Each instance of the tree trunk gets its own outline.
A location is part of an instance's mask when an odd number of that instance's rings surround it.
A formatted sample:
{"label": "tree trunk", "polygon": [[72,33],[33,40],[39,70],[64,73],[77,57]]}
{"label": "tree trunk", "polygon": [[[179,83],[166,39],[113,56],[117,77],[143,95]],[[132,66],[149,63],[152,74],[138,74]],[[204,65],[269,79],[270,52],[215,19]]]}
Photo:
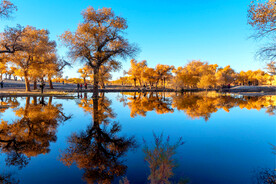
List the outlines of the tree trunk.
{"label": "tree trunk", "polygon": [[52,104],[52,96],[50,96],[48,102],[48,106],[51,106]]}
{"label": "tree trunk", "polygon": [[30,97],[26,97],[26,100],[24,112],[24,116],[25,118],[28,114],[28,111],[30,103]]}
{"label": "tree trunk", "polygon": [[102,82],[101,87],[104,88],[105,88],[105,84],[103,79],[101,79],[101,84]]}
{"label": "tree trunk", "polygon": [[34,83],[33,89],[36,90],[37,88],[37,80],[35,78]]}
{"label": "tree trunk", "polygon": [[32,91],[30,89],[30,85],[28,77],[27,72],[24,73],[25,83],[25,87],[27,92]]}
{"label": "tree trunk", "polygon": [[86,83],[86,78],[84,77],[83,76],[84,84]]}
{"label": "tree trunk", "polygon": [[1,72],[0,79],[1,80],[2,80],[2,76],[3,74]]}
{"label": "tree trunk", "polygon": [[36,105],[37,105],[37,97],[33,97],[33,104]]}
{"label": "tree trunk", "polygon": [[94,69],[94,76],[93,91],[93,96],[91,97],[95,98],[98,97],[98,92],[99,78],[99,69],[100,68],[96,67]]}
{"label": "tree trunk", "polygon": [[138,79],[138,81],[141,88],[142,86],[142,84],[141,79]]}
{"label": "tree trunk", "polygon": [[134,79],[134,86],[136,89],[136,79]]}
{"label": "tree trunk", "polygon": [[50,89],[54,89],[53,86],[52,82],[51,77],[48,77],[48,80]]}
{"label": "tree trunk", "polygon": [[[95,95],[95,98],[93,98],[93,126],[97,126],[98,128],[99,124],[99,111],[98,98],[98,94],[96,94],[94,95],[94,92],[93,95],[94,97]],[[95,74],[94,75],[95,77]]]}

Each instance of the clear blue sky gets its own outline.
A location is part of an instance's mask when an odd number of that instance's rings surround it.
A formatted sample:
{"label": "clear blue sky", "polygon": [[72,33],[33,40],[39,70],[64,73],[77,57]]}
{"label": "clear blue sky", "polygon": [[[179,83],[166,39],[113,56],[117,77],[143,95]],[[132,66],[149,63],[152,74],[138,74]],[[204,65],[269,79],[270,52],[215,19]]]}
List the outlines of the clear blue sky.
{"label": "clear blue sky", "polygon": [[[155,67],[157,63],[181,66],[194,59],[198,59],[223,66],[230,64],[236,71],[263,68],[265,64],[255,59],[255,54],[260,44],[254,40],[248,38],[252,33],[252,29],[247,23],[247,10],[251,0],[12,0],[18,8],[13,19],[6,21],[1,21],[0,32],[6,26],[13,26],[17,24],[34,26],[38,28],[45,28],[49,30],[51,34],[51,39],[58,40],[58,35],[60,35],[66,30],[74,31],[79,23],[82,19],[80,12],[90,5],[95,8],[110,7],[116,12],[114,13],[127,19],[129,27],[127,30],[127,36],[130,42],[137,43],[141,50],[136,59],[140,61],[144,59],[148,61],[148,67]],[[75,64],[73,69],[66,69],[64,74],[73,77],[78,76],[77,69],[80,65]],[[61,56],[66,56],[66,49],[59,44],[58,50]],[[130,65],[130,60],[122,61],[123,69],[128,69]],[[113,75],[115,79],[124,72],[120,72]]]}

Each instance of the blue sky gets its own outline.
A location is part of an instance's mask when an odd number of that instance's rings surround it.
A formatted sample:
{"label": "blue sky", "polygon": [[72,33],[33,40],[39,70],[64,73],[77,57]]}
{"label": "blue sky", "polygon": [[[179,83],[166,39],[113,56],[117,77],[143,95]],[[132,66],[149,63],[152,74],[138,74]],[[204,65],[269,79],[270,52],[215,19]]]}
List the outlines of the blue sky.
{"label": "blue sky", "polygon": [[[113,9],[116,15],[122,16],[127,19],[129,27],[126,35],[130,42],[135,43],[140,47],[141,51],[136,58],[138,60],[147,60],[149,67],[155,67],[156,64],[167,64],[176,66],[182,66],[194,59],[216,63],[220,66],[224,66],[229,65],[237,71],[244,70],[264,68],[265,64],[255,58],[255,54],[261,44],[256,41],[248,38],[253,34],[251,27],[247,23],[247,10],[251,0],[11,0],[18,7],[18,11],[14,14],[14,18],[6,21],[1,20],[0,31],[6,26],[13,26],[17,24],[34,26],[38,28],[45,28],[49,30],[51,34],[51,38],[59,42],[57,37],[67,30],[74,31],[82,19],[80,12],[90,5],[96,8],[109,7]],[[75,77],[79,75],[76,72],[81,65],[76,63],[74,68],[64,70],[64,76]],[[127,70],[130,65],[130,57],[127,61],[122,61],[123,67],[122,71],[114,74],[114,79],[121,75],[123,70]],[[66,57],[66,49],[59,44],[58,51],[60,55]]]}

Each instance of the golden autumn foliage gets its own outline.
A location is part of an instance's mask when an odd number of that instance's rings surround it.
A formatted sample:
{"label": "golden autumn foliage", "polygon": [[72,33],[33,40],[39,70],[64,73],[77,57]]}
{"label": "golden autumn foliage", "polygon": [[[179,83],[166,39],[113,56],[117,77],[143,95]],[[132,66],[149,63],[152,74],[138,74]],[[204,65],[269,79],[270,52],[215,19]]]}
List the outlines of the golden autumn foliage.
{"label": "golden autumn foliage", "polygon": [[39,73],[44,73],[42,72],[44,68],[44,67],[40,66],[43,65],[48,64],[49,59],[51,56],[55,51],[56,44],[54,41],[50,41],[49,38],[49,33],[47,30],[41,29],[37,29],[33,27],[29,26],[26,26],[23,31],[21,41],[24,46],[24,49],[13,54],[8,56],[9,57],[9,61],[15,65],[22,73],[25,79],[26,91],[30,91],[30,86],[29,82],[32,73],[36,78]]}
{"label": "golden autumn foliage", "polygon": [[148,86],[151,88],[155,85],[157,89],[158,84],[161,83],[165,88],[166,81],[168,81],[173,77],[172,74],[173,66],[159,64],[154,68],[149,68],[147,65],[147,61],[145,60],[139,62],[133,59],[130,61],[131,65],[131,66],[127,73],[134,83],[134,87],[136,87],[136,83],[138,82],[141,88],[144,84],[144,86]]}
{"label": "golden autumn foliage", "polygon": [[127,84],[127,85],[136,87],[137,83],[142,87],[147,87],[151,89],[155,85],[155,89],[167,86],[167,88],[176,90],[183,89],[198,89],[196,88],[205,89],[211,88],[214,89],[218,89],[222,87],[240,85],[275,85],[276,82],[275,77],[273,74],[275,71],[275,63],[273,62],[268,63],[266,68],[267,72],[260,69],[254,71],[250,70],[246,71],[236,72],[228,65],[224,67],[220,67],[216,64],[210,64],[207,62],[203,62],[199,60],[194,60],[188,63],[182,67],[177,67],[166,65],[158,64],[155,68],[151,68],[147,66],[147,61],[145,60],[139,62],[133,59],[130,61],[131,65],[130,69],[126,72],[127,76],[121,77],[118,80],[110,81],[114,84],[123,86]]}
{"label": "golden autumn foliage", "polygon": [[3,74],[7,73],[7,67],[6,63],[2,62],[0,62],[0,80],[4,79],[3,78]]}
{"label": "golden autumn foliage", "polygon": [[250,70],[246,71],[236,72],[228,65],[224,67],[220,67],[216,64],[210,64],[207,62],[203,62],[199,60],[194,60],[188,63],[182,67],[177,67],[166,65],[159,64],[154,68],[148,67],[146,59],[139,62],[133,59],[130,62],[131,65],[129,70],[125,73],[128,75],[110,82],[113,84],[125,86],[125,85],[137,87],[137,83],[141,87],[146,87],[152,89],[154,85],[156,89],[159,88],[163,89],[160,87],[178,90],[181,89],[197,89],[195,88],[206,89],[210,88],[214,89],[218,89],[222,87],[240,85],[275,85],[276,81],[275,74],[274,76],[276,65],[275,67],[275,62],[268,63],[266,68],[267,72],[260,69],[254,71]]}
{"label": "golden autumn foliage", "polygon": [[268,0],[261,2],[259,2],[255,0],[253,0],[250,5],[249,7],[248,14],[248,23],[253,27],[257,29],[259,36],[263,36],[267,34],[274,34],[274,32],[276,28],[276,20],[275,16],[276,12],[276,1],[274,0]]}
{"label": "golden autumn foliage", "polygon": [[129,75],[130,75],[134,82],[134,87],[136,87],[136,83],[139,82],[139,85],[142,86],[142,78],[143,72],[147,67],[147,62],[148,61],[144,60],[140,62],[139,62],[136,60],[133,59],[130,61],[131,65],[131,66],[128,72],[126,73]]}
{"label": "golden autumn foliage", "polygon": [[269,72],[268,73],[272,75],[276,75],[276,62],[274,61],[271,61],[268,63],[267,64],[265,69]]}
{"label": "golden autumn foliage", "polygon": [[92,69],[87,65],[83,66],[85,67],[79,69],[78,72],[79,73],[81,74],[81,78],[83,79],[84,83],[86,83],[86,78],[90,76],[89,75],[93,74],[92,73]]}
{"label": "golden autumn foliage", "polygon": [[70,50],[70,56],[75,60],[79,59],[85,62],[89,66],[93,69],[94,77],[93,82],[94,80],[94,94],[98,94],[99,76],[99,71],[101,66],[112,60],[114,60],[118,57],[126,57],[135,54],[136,48],[128,42],[128,40],[124,38],[122,33],[128,28],[127,24],[125,19],[119,16],[116,16],[113,11],[109,8],[104,8],[96,10],[92,7],[88,7],[87,9],[82,12],[83,22],[78,25],[76,32],[67,31],[63,34],[60,37],[63,42]]}
{"label": "golden autumn foliage", "polygon": [[[249,24],[255,29],[256,33],[254,36],[256,38],[270,38],[270,40],[274,40],[275,38],[276,24],[276,20],[275,16],[276,12],[276,1],[274,0],[269,0],[261,1],[253,0],[250,5],[248,11],[248,24]],[[260,50],[258,54],[264,59],[274,60],[276,57],[276,51],[275,47],[276,45],[274,41],[269,43],[264,47]]]}
{"label": "golden autumn foliage", "polygon": [[11,54],[13,53],[24,49],[24,43],[22,42],[22,38],[24,30],[24,27],[19,25],[15,26],[17,27],[9,27],[5,28],[3,33],[0,34],[0,54]]}
{"label": "golden autumn foliage", "polygon": [[[121,64],[118,61],[114,60],[110,60],[110,61],[101,66],[99,70],[99,85],[101,88],[105,88],[105,83],[106,83],[110,80],[111,80],[112,77],[111,72],[113,72],[117,71],[121,68]],[[92,81],[94,78],[94,73],[92,72],[93,73],[88,76],[91,78]]]}
{"label": "golden autumn foliage", "polygon": [[17,10],[17,7],[9,0],[1,0],[0,7],[0,18],[9,18],[13,12]]}

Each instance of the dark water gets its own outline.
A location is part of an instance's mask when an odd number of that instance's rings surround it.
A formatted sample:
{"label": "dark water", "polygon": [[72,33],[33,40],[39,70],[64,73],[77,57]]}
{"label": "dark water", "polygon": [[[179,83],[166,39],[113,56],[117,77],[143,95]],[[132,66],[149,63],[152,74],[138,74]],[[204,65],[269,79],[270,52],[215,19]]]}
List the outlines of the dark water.
{"label": "dark water", "polygon": [[0,183],[20,183],[24,184],[59,183],[163,183],[221,184],[275,183],[276,154],[276,96],[258,97],[217,96],[213,94],[200,94],[150,93],[146,94],[130,93],[126,94],[115,93],[111,94],[99,94],[99,98],[92,99],[90,94],[81,94],[72,98],[44,97],[10,97],[1,99],[0,150]]}

